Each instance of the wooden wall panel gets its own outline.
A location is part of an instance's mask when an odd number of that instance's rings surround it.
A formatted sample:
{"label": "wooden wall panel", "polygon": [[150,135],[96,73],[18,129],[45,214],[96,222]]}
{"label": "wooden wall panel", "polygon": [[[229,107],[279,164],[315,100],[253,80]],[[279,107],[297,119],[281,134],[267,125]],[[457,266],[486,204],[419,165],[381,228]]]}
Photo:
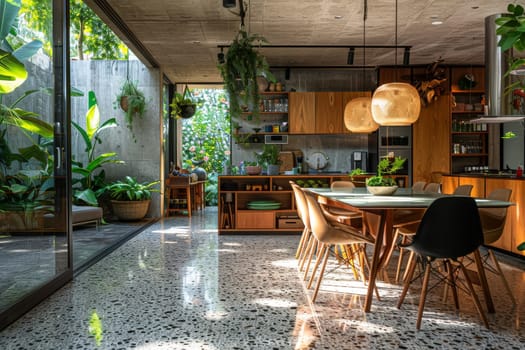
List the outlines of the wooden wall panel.
{"label": "wooden wall panel", "polygon": [[324,134],[329,133],[342,133],[343,129],[342,116],[342,92],[316,92],[315,109],[315,127],[316,133],[320,133]]}
{"label": "wooden wall panel", "polygon": [[420,181],[432,182],[432,172],[437,172],[445,174],[450,173],[449,151],[450,145],[450,133],[449,102],[448,95],[443,95],[436,101],[426,107],[422,107],[418,121],[413,124],[413,157],[412,161],[413,167],[413,182]]}

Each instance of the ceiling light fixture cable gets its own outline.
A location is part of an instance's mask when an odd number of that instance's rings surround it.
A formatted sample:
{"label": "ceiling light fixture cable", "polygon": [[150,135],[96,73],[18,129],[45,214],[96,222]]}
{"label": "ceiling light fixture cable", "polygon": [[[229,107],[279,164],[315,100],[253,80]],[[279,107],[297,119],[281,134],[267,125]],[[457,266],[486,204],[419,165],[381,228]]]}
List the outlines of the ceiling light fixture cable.
{"label": "ceiling light fixture cable", "polygon": [[[379,125],[373,119],[371,111],[371,97],[360,97],[350,100],[346,105],[344,111],[344,121],[345,127],[353,133],[371,133],[378,129]],[[363,92],[366,88],[366,35],[367,5],[367,0],[363,0],[363,56],[362,79]]]}
{"label": "ceiling light fixture cable", "polygon": [[395,67],[395,81],[390,83],[383,84],[376,89],[373,95],[372,102],[372,116],[377,123],[384,126],[399,126],[410,125],[416,122],[419,117],[421,107],[421,103],[418,91],[415,87],[407,83],[397,82],[398,78],[397,50],[398,46],[398,0],[395,0]]}

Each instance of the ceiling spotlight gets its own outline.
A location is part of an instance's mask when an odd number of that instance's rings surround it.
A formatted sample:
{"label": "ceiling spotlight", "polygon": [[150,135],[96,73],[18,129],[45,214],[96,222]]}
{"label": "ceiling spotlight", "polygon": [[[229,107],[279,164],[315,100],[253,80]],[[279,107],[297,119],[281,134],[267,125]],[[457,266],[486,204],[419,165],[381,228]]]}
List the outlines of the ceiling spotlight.
{"label": "ceiling spotlight", "polygon": [[403,61],[403,65],[409,65],[410,63],[410,48],[405,48],[404,50]]}
{"label": "ceiling spotlight", "polygon": [[221,52],[217,55],[219,65],[220,64],[224,64],[225,62],[225,56],[223,52],[223,48],[221,48]]}
{"label": "ceiling spotlight", "polygon": [[350,46],[347,58],[347,64],[349,65],[353,65],[354,61],[355,52],[355,48]]}
{"label": "ceiling spotlight", "polygon": [[226,8],[232,8],[236,7],[236,0],[223,0],[223,7]]}

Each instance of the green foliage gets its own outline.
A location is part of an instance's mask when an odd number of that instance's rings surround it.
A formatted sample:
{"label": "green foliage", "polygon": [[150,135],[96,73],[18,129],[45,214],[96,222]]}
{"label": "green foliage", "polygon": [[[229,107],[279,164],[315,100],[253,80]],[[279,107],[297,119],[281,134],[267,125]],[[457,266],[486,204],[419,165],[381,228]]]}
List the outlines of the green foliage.
{"label": "green foliage", "polygon": [[54,185],[53,180],[49,173],[44,170],[21,170],[15,175],[6,177],[0,186],[0,211],[16,211],[31,212],[35,210],[49,208],[53,203],[53,189]]}
{"label": "green foliage", "polygon": [[182,118],[186,119],[192,117],[196,112],[198,107],[202,106],[203,101],[199,99],[196,102],[192,97],[191,90],[186,87],[183,94],[177,92],[174,96],[170,105],[171,109],[171,117],[178,119]]}
{"label": "green foliage", "polygon": [[[127,79],[123,84],[119,93],[116,98],[115,104],[120,106],[120,107],[125,113],[126,125],[133,134],[133,129],[132,125],[134,116],[136,115],[141,118],[144,116],[146,105],[146,100],[143,92],[138,88],[136,83]],[[127,103],[125,106],[122,101],[123,97],[127,99]]]}
{"label": "green foliage", "polygon": [[389,177],[385,177],[382,175],[389,174],[393,174],[402,168],[404,163],[406,159],[399,157],[395,157],[392,161],[388,158],[382,158],[378,164],[377,171],[377,175],[371,177],[367,179],[366,184],[369,186],[393,186],[397,184],[394,179]]}
{"label": "green foliage", "polygon": [[[495,33],[501,37],[497,45],[501,47],[502,51],[513,49],[520,52],[525,50],[525,21],[524,8],[518,4],[510,4],[506,7],[508,12],[494,21],[498,26],[498,27]],[[518,57],[514,59],[505,75],[509,75],[511,71],[525,65],[525,58]],[[524,80],[518,80],[506,87],[507,92],[519,87],[524,88],[525,84]]]}
{"label": "green foliage", "polygon": [[243,30],[240,30],[229,47],[225,59],[225,63],[218,66],[224,82],[224,85],[230,99],[230,111],[232,118],[239,118],[243,107],[249,107],[253,111],[253,115],[257,116],[259,112],[259,107],[260,97],[256,80],[257,76],[263,76],[271,81],[275,81],[275,77],[271,73],[266,59],[258,51],[254,49],[254,42],[265,43],[266,41],[263,37],[256,34],[250,35]]}
{"label": "green foliage", "polygon": [[96,145],[102,143],[100,133],[104,130],[118,126],[115,118],[111,118],[100,124],[100,115],[96,99],[94,92],[90,91],[89,94],[88,110],[86,114],[86,127],[82,128],[79,124],[72,122],[73,127],[77,130],[85,144],[85,151],[88,156],[88,162],[85,166],[82,162],[72,160],[72,173],[74,174],[73,181],[74,197],[77,202],[84,202],[93,205],[98,205],[96,191],[100,188],[105,186],[105,173],[101,166],[108,163],[121,164],[124,162],[115,158],[117,156],[116,152],[110,152],[97,155],[96,151]]}
{"label": "green foliage", "polygon": [[145,182],[141,183],[137,182],[137,180],[127,175],[123,181],[119,180],[109,185],[100,191],[108,192],[111,198],[115,200],[124,201],[142,201],[146,200],[151,199],[151,193],[160,191],[157,189],[153,189],[153,186],[157,185],[160,181]]}
{"label": "green foliage", "polygon": [[278,165],[281,163],[279,159],[279,149],[276,145],[270,144],[264,144],[263,149],[261,153],[255,153],[255,156],[259,165],[263,166],[270,165]]}
{"label": "green foliage", "polygon": [[226,160],[230,161],[230,126],[228,110],[228,100],[224,91],[220,89],[191,89],[191,96],[192,100],[202,100],[202,105],[197,110],[196,114],[190,119],[182,119],[182,167],[189,169],[193,168],[193,163],[203,161],[199,166],[207,172],[208,176],[206,187],[206,201],[207,205],[217,205],[217,198],[216,179],[218,174],[222,173],[223,165]]}
{"label": "green foliage", "polygon": [[517,248],[518,250],[523,251],[525,250],[525,242],[522,242]]}

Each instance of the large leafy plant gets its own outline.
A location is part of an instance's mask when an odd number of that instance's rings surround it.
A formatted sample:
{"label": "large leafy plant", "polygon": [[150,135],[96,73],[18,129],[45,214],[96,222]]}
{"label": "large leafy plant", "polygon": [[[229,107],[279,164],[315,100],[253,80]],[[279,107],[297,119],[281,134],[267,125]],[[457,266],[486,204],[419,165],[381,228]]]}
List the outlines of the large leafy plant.
{"label": "large leafy plant", "polygon": [[[498,44],[504,52],[513,49],[521,52],[525,50],[525,12],[523,6],[516,4],[508,4],[507,9],[508,13],[502,14],[504,15],[494,20],[498,26],[496,33],[500,38]],[[506,74],[507,76],[513,71],[525,65],[525,58],[515,58],[512,62]],[[507,91],[511,91],[518,87],[525,88],[525,83],[523,80],[516,81],[506,88]]]}
{"label": "large leafy plant", "polygon": [[101,122],[100,114],[95,94],[92,90],[88,93],[89,99],[88,106],[88,110],[86,114],[86,124],[84,128],[75,122],[72,122],[73,127],[77,130],[85,144],[85,151],[87,154],[87,163],[85,164],[79,161],[72,161],[72,172],[76,175],[73,179],[74,191],[74,197],[77,202],[84,202],[91,205],[98,205],[96,191],[105,186],[105,172],[102,166],[109,163],[118,164],[125,163],[121,160],[116,159],[117,152],[108,152],[97,155],[96,146],[102,143],[101,132],[107,129],[115,127],[118,125],[115,118],[111,118],[102,123]]}
{"label": "large leafy plant", "polygon": [[264,43],[267,41],[261,36],[256,34],[250,35],[245,30],[240,30],[234,39],[227,52],[224,63],[219,65],[219,69],[223,78],[225,88],[229,96],[230,102],[230,113],[233,118],[238,118],[242,112],[243,108],[250,108],[254,116],[258,115],[260,98],[258,87],[256,82],[257,76],[262,76],[271,81],[275,81],[275,77],[271,74],[266,58],[257,51],[254,47],[255,42]]}

